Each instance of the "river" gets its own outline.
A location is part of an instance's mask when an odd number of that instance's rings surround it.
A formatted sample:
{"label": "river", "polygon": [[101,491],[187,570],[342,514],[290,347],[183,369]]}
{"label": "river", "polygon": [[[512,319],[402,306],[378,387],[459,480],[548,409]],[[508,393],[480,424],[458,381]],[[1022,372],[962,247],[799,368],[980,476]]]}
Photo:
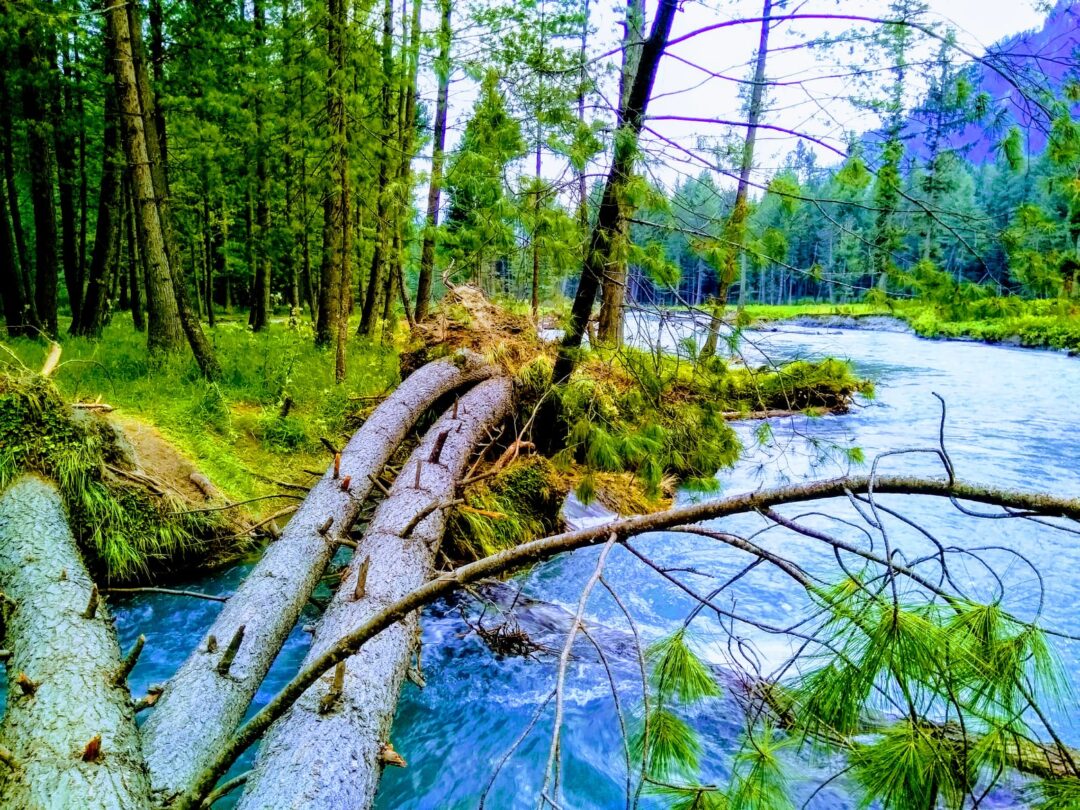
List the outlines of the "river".
{"label": "river", "polygon": [[[751,333],[742,351],[749,362],[830,355],[852,359],[858,371],[876,381],[877,397],[841,417],[774,419],[769,446],[754,446],[755,424],[738,426],[749,449],[740,465],[719,475],[722,493],[730,494],[786,480],[833,476],[848,468],[835,448],[858,446],[868,458],[881,451],[936,444],[940,409],[934,391],[948,403],[947,444],[960,478],[1080,496],[1080,361],[1060,354],[966,343],[927,341],[906,333],[790,327],[780,331]],[[427,611],[424,621],[423,665],[427,688],[405,685],[391,739],[409,767],[386,771],[378,799],[378,808],[474,808],[495,767],[552,691],[556,668],[552,655],[531,659],[497,657],[467,627],[456,604],[440,604]],[[625,808],[627,765],[609,681],[593,656],[583,655],[568,670],[562,755],[564,808]],[[1047,594],[1041,618],[1048,627],[1079,634],[1080,550],[1071,536],[1018,521],[979,521],[961,516],[945,502],[896,496],[882,500],[922,522],[946,543],[972,547],[992,545],[1021,549],[1043,574]],[[131,678],[134,690],[168,678],[220,609],[216,603],[155,594],[115,601],[118,628],[125,650],[139,633],[147,634],[147,646]],[[604,576],[624,601],[645,639],[659,638],[691,609],[691,601],[619,547],[612,551]],[[535,807],[551,737],[551,705],[492,785],[488,808]],[[801,593],[784,576],[760,566],[729,589],[741,612],[775,624],[789,624],[806,607]],[[520,579],[528,595],[573,610],[582,587],[593,571],[598,551],[591,548],[538,565]],[[729,699],[704,702],[691,717],[703,734],[702,781],[723,781],[729,773],[741,722]],[[706,568],[721,575],[737,572],[748,561],[716,544],[683,535],[661,534],[642,537],[636,544],[660,563]],[[1006,607],[1030,617],[1040,599],[1037,579],[1003,551],[987,553],[1009,584]],[[819,543],[790,534],[770,533],[768,542],[812,572],[835,574],[835,564]],[[294,673],[306,650],[307,634],[298,626],[256,698],[256,709]],[[703,614],[693,625],[694,642],[701,655],[720,667],[730,664],[732,654],[716,622]],[[797,807],[832,770],[792,755],[788,765]],[[764,668],[785,658],[789,645],[753,628],[740,628]],[[598,588],[588,606],[589,621],[624,632],[627,624],[614,600]],[[629,713],[641,702],[640,686],[631,662],[612,663],[622,708]],[[994,582],[979,565],[959,562],[954,573],[973,595],[992,596]],[[820,809],[854,807],[849,787],[839,779],[820,791],[807,806]],[[888,459],[881,472],[931,472],[938,468],[931,456],[901,456]],[[211,579],[184,586],[215,593],[230,592],[249,567],[240,565]],[[1080,745],[1075,706],[1053,708],[1051,716],[1068,742]],[[913,557],[927,546],[920,536],[896,526],[892,540]],[[1069,674],[1080,673],[1080,644],[1058,641],[1058,651]],[[850,506],[834,502],[783,510],[790,516],[819,509],[851,518]],[[1015,794],[1003,787],[981,804],[983,808],[1017,806]],[[730,530],[751,531],[764,525],[759,517],[723,521]],[[596,512],[570,503],[570,517],[595,520]],[[835,522],[811,521],[840,534]]]}

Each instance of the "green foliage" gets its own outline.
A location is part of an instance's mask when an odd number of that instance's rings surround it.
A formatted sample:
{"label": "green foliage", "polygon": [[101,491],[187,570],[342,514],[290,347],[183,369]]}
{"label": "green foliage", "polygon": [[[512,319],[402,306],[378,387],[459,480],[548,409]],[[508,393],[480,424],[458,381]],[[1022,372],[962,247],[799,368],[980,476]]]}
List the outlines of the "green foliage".
{"label": "green foliage", "polygon": [[[708,668],[688,645],[688,630],[684,627],[648,646],[646,657],[649,667],[650,703],[645,714],[635,726],[631,742],[631,753],[637,761],[645,758],[647,774],[652,779],[666,781],[685,778],[697,770],[701,747],[697,732],[676,713],[676,709],[690,707],[708,698],[719,697],[720,690]],[[714,804],[695,804],[691,802],[684,806],[699,807],[724,806],[715,804],[719,799],[712,797],[706,800]],[[704,790],[691,788],[693,794],[689,798],[701,801]],[[688,796],[676,797],[681,801]]]}
{"label": "green foliage", "polygon": [[647,773],[652,778],[660,780],[685,777],[697,770],[701,751],[701,744],[695,731],[674,712],[660,704],[650,709],[645,718],[636,725],[630,746],[632,758],[638,762],[645,758]]}
{"label": "green foliage", "polygon": [[705,698],[719,696],[720,690],[708,669],[692,651],[688,645],[687,629],[683,628],[649,646],[645,656],[650,665],[650,683],[659,699],[664,704],[682,703],[691,704]]}
{"label": "green foliage", "polygon": [[962,741],[947,737],[940,726],[924,725],[904,720],[892,725],[872,743],[858,746],[852,755],[855,776],[865,792],[860,807],[869,808],[884,797],[887,807],[897,810],[930,810],[941,805],[947,808],[961,808],[974,783],[967,747]]}
{"label": "green foliage", "polygon": [[1027,790],[1029,797],[1034,801],[1034,810],[1080,810],[1080,778],[1064,778],[1036,782]]}
{"label": "green foliage", "polygon": [[665,802],[665,806],[671,810],[729,810],[730,806],[727,795],[719,789],[715,787],[692,785],[666,785],[650,784],[649,793]]}
{"label": "green foliage", "polygon": [[565,490],[550,461],[542,456],[534,455],[515,461],[493,477],[470,487],[465,495],[466,509],[456,508],[448,525],[447,544],[456,559],[481,558],[553,532],[558,526],[558,516]]}
{"label": "green foliage", "polygon": [[788,795],[788,781],[780,755],[785,748],[791,747],[791,740],[780,733],[768,723],[754,729],[744,742],[735,758],[731,782],[728,789],[728,807],[732,810],[757,810],[762,807],[771,810],[794,810],[794,805]]}
{"label": "green foliage", "polygon": [[[396,349],[354,339],[348,345],[348,372],[343,385],[334,385],[334,356],[313,346],[312,331],[306,324],[293,329],[274,323],[268,331],[256,335],[237,322],[222,322],[210,333],[224,373],[216,384],[204,381],[190,358],[178,356],[151,368],[146,357],[145,338],[131,328],[130,320],[115,318],[98,342],[76,337],[63,340],[62,362],[54,377],[60,393],[70,399],[102,399],[117,408],[120,414],[141,418],[155,426],[231,498],[244,499],[270,493],[274,488],[253,472],[281,480],[306,481],[304,469],[323,469],[328,461],[318,437],[327,436],[335,441],[352,430],[358,410],[373,399],[358,402],[350,397],[376,397],[391,389],[399,377]],[[20,340],[7,343],[28,367],[39,368],[47,349],[36,341]],[[286,418],[281,416],[286,400],[291,402]]]}

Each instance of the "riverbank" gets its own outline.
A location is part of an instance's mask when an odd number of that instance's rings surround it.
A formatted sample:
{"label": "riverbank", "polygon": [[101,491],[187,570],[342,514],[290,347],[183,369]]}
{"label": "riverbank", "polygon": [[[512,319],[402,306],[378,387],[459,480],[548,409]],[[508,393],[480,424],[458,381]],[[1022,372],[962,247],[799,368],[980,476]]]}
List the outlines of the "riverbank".
{"label": "riverbank", "polygon": [[[227,560],[253,546],[251,527],[272,537],[283,528],[300,497],[329,464],[327,446],[342,447],[399,380],[433,358],[469,348],[516,381],[518,425],[529,425],[540,402],[550,395],[554,345],[540,339],[529,317],[490,301],[473,288],[455,287],[431,322],[409,334],[402,328],[387,345],[351,339],[344,384],[333,384],[333,353],[315,348],[310,324],[276,322],[257,335],[240,322],[221,323],[209,333],[224,373],[217,382],[207,382],[186,354],[149,364],[142,335],[118,317],[98,341],[63,336],[59,362],[47,380],[38,374],[53,348],[44,341],[21,339],[0,344],[7,354],[0,363],[0,399],[9,417],[0,429],[0,485],[29,469],[59,480],[76,532],[108,578],[170,578],[211,562]],[[587,352],[569,385],[559,391],[562,436],[504,436],[507,470],[464,494],[472,511],[453,521],[449,547],[468,551],[513,545],[553,529],[553,498],[573,489],[586,501],[595,497],[626,515],[665,508],[679,485],[705,490],[715,488],[714,472],[732,465],[741,451],[729,421],[792,412],[841,412],[872,389],[842,361],[824,360],[757,369],[729,366],[718,358],[698,365],[675,356],[630,349]],[[122,453],[97,437],[108,434],[126,448],[142,436],[169,453]],[[133,510],[126,483],[137,474],[154,496]],[[174,489],[190,488],[194,475],[214,490],[173,503]],[[529,456],[536,444],[549,455],[530,457],[545,467],[511,465],[517,455]],[[235,524],[201,519],[204,515],[235,518]],[[73,420],[70,405],[92,422]]]}
{"label": "riverbank", "polygon": [[967,340],[1029,348],[1055,349],[1073,354],[1080,352],[1080,308],[1072,300],[1025,300],[1011,297],[982,299],[965,305],[949,308],[916,301],[891,300],[884,305],[865,303],[831,305],[814,303],[786,305],[747,306],[740,319],[744,325],[765,328],[770,324],[783,321],[803,326],[862,329],[890,331],[907,329],[922,337],[932,339]]}

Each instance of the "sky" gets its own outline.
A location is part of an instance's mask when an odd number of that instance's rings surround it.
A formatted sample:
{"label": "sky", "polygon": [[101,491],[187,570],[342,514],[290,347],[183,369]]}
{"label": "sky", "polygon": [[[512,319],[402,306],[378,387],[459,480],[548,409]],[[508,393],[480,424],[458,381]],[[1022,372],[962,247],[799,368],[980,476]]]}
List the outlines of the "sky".
{"label": "sky", "polygon": [[[848,103],[855,84],[853,78],[837,76],[849,72],[852,64],[867,57],[864,47],[844,48],[828,53],[801,48],[784,51],[813,37],[843,31],[863,24],[844,21],[793,21],[776,25],[771,34],[766,75],[770,81],[802,82],[770,90],[769,109],[764,122],[809,135],[821,143],[806,142],[824,165],[840,161],[846,134],[874,129],[880,122],[877,116]],[[672,47],[661,63],[649,116],[675,115],[736,120],[745,119],[736,82],[710,77],[687,62],[733,78],[750,78],[760,27],[755,23],[702,34]],[[959,46],[978,54],[1008,35],[1041,26],[1046,12],[1031,0],[929,0],[930,18],[955,28]],[[668,184],[676,175],[690,171],[689,157],[681,150],[700,144],[701,140],[735,133],[741,137],[742,130],[694,122],[658,121],[651,125],[661,137],[650,136],[654,148],[663,148],[663,165],[654,170]],[[689,0],[675,19],[672,39],[725,19],[761,17],[762,0]],[[888,3],[881,0],[788,0],[784,12],[836,14],[889,17]],[[784,133],[761,131],[755,171],[761,181],[773,172],[797,141]],[[934,47],[927,42],[906,55],[915,68],[910,72],[909,104],[921,93],[926,68],[918,63],[933,56]],[[886,82],[892,74],[883,70],[878,76]]]}
{"label": "sky", "polygon": [[[875,115],[849,103],[855,84],[849,75],[853,63],[867,61],[866,48],[858,45],[826,53],[797,46],[822,35],[836,34],[861,24],[848,21],[799,21],[778,23],[771,32],[766,78],[791,83],[769,90],[769,110],[763,122],[811,136],[805,143],[815,152],[820,166],[842,161],[848,135],[874,129],[881,123]],[[750,78],[760,30],[758,22],[700,34],[670,48],[660,64],[648,115],[744,121],[738,81]],[[643,136],[650,178],[670,189],[684,177],[695,176],[717,160],[715,150],[726,137],[731,144],[741,138],[745,128],[672,120],[652,120]],[[927,0],[929,19],[954,28],[959,46],[976,54],[1011,34],[1043,26],[1047,10],[1044,0]],[[684,0],[673,24],[672,39],[721,21],[761,17],[763,0]],[[591,0],[590,54],[615,70],[622,56],[614,52],[621,40],[625,0]],[[788,0],[782,3],[783,13],[849,15],[889,17],[888,0]],[[797,143],[798,138],[775,131],[760,131],[753,180],[763,185]],[[448,149],[455,145],[475,99],[475,82],[458,75],[452,85]],[[912,103],[921,93],[926,68],[920,63],[934,55],[927,42],[906,55],[911,65],[908,99]],[[614,72],[592,99],[597,114],[609,118],[616,91]],[[544,174],[552,178],[569,176],[564,162],[551,155],[545,162]],[[646,0],[648,27],[658,0]],[[589,169],[597,178],[607,167],[599,164]],[[731,178],[719,173],[718,185],[730,185]],[[889,78],[888,70],[875,74],[883,81]],[[781,1],[774,0],[774,14]]]}

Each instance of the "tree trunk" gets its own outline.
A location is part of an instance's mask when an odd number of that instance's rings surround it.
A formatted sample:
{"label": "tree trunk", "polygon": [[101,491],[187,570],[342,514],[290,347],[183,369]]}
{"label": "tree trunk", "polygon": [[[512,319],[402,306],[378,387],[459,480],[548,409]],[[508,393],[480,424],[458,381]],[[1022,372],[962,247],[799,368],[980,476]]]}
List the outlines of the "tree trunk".
{"label": "tree trunk", "polygon": [[6,195],[0,194],[0,298],[2,302],[7,334],[11,337],[18,337],[27,333],[27,326],[25,322],[26,307],[24,299],[14,241],[9,221]]}
{"label": "tree trunk", "polygon": [[350,207],[351,199],[347,169],[347,162],[342,167],[342,174],[340,178],[342,215],[341,220],[342,231],[341,238],[341,278],[339,288],[337,335],[336,336],[335,381],[340,384],[346,379],[346,354],[351,306],[352,281],[351,258],[351,226]]}
{"label": "tree trunk", "polygon": [[179,316],[162,223],[148,156],[148,141],[134,63],[128,15],[121,0],[109,0],[107,13],[110,36],[115,49],[114,68],[116,72],[117,94],[132,192],[132,201],[138,246],[145,270],[148,324],[147,337],[151,354],[176,352],[182,347],[184,338]]}
{"label": "tree trunk", "polygon": [[0,148],[2,152],[3,176],[6,183],[7,203],[18,260],[18,279],[22,289],[22,296],[26,310],[25,318],[27,326],[33,329],[38,323],[33,281],[33,270],[29,255],[19,202],[15,171],[14,148],[14,130],[11,111],[13,107],[7,82],[11,67],[9,54],[0,54]]}
{"label": "tree trunk", "polygon": [[391,152],[388,143],[395,115],[394,98],[393,43],[393,0],[386,0],[383,13],[382,49],[382,62],[381,117],[380,124],[381,144],[379,152],[379,170],[376,192],[377,197],[374,247],[368,283],[358,333],[369,337],[375,335],[385,304],[384,296],[387,292],[389,241],[387,232],[390,209]]}
{"label": "tree trunk", "polygon": [[[122,158],[119,147],[119,125],[115,89],[106,86],[104,108],[104,139],[100,191],[94,244],[81,316],[77,325],[73,322],[72,330],[74,334],[95,337],[101,334],[109,304],[108,299],[110,283],[120,264],[118,250],[120,241],[116,233],[123,225],[121,198],[121,174]],[[106,52],[111,54],[116,46],[106,42]]]}
{"label": "tree trunk", "polygon": [[72,316],[71,330],[77,330],[81,314],[82,294],[82,280],[79,274],[75,201],[76,175],[76,143],[73,130],[75,122],[71,84],[73,75],[70,49],[67,41],[69,34],[64,34],[64,43],[61,52],[63,67],[52,102],[53,122],[57,170],[61,244],[64,280]]}
{"label": "tree trunk", "polygon": [[[270,729],[262,745],[239,808],[302,807],[312,810],[348,807],[363,810],[372,804],[381,772],[380,749],[387,742],[401,686],[416,644],[419,616],[415,611],[364,646],[344,663],[345,672],[340,694],[329,708],[325,683],[316,684]],[[435,423],[399,475],[387,499],[382,502],[358,547],[338,590],[315,631],[304,666],[352,630],[429,579],[445,527],[447,506],[479,441],[508,414],[512,403],[512,383],[502,376],[477,385]],[[414,488],[414,468],[420,469],[420,488]],[[404,531],[420,518],[409,534]]]}
{"label": "tree trunk", "polygon": [[[262,93],[256,93],[253,102],[256,134],[255,138],[256,158],[255,170],[257,194],[255,206],[255,263],[254,286],[252,294],[252,327],[255,332],[268,328],[271,309],[271,287],[270,244],[268,145],[266,141]],[[253,9],[256,54],[254,61],[257,67],[263,63],[265,12],[263,0],[254,0]]]}
{"label": "tree trunk", "polygon": [[144,313],[144,304],[143,289],[145,285],[145,275],[139,247],[135,217],[134,197],[129,178],[125,181],[126,191],[123,196],[126,204],[126,213],[128,256],[129,305],[132,315],[134,328],[139,332],[146,331],[146,319]]}
{"label": "tree trunk", "polygon": [[[77,35],[73,47],[76,102],[75,116],[80,123],[78,138],[78,166],[79,188],[78,209],[79,213],[78,240],[78,267],[79,289],[83,291],[86,282],[87,268],[88,210],[89,181],[87,169],[87,138],[85,100],[86,93],[83,84],[84,73],[77,46],[78,39]],[[80,317],[85,304],[85,299],[80,309]]]}
{"label": "tree trunk", "polygon": [[742,254],[746,219],[749,211],[748,198],[750,175],[752,170],[757,130],[762,114],[771,12],[773,0],[764,0],[757,55],[749,105],[747,126],[741,159],[740,172],[733,209],[725,229],[725,236],[729,242],[734,242],[726,252],[723,268],[718,271],[718,291],[712,303],[708,335],[701,352],[701,357],[710,357],[715,354],[729,288],[735,277],[738,255]]}
{"label": "tree trunk", "polygon": [[[620,132],[616,133],[614,156],[585,258],[567,332],[560,345],[553,373],[553,383],[560,384],[566,382],[572,374],[600,282],[613,265],[612,248],[623,224],[621,193],[631,175],[635,161],[637,141],[643,126],[658,64],[663,52],[678,5],[677,0],[660,0],[650,35],[642,47],[639,64],[630,91],[622,108]],[[547,427],[553,431],[552,413],[547,413]]]}
{"label": "tree trunk", "polygon": [[[623,340],[623,320],[627,278],[627,267],[625,259],[619,258],[609,264],[601,283],[601,305],[598,317],[597,336],[600,343],[611,346],[620,346]],[[640,62],[644,38],[645,15],[644,0],[628,0],[625,21],[623,63],[620,79],[620,107],[625,106]],[[629,223],[623,220],[619,223],[618,238],[624,241],[629,240]],[[622,121],[620,109],[620,126]]]}
{"label": "tree trunk", "polygon": [[203,287],[206,306],[207,321],[211,330],[215,325],[214,298],[214,288],[213,279],[214,267],[217,260],[216,253],[218,247],[214,239],[214,232],[210,210],[210,197],[209,188],[205,188],[202,204],[202,213],[204,225],[204,259],[203,278],[200,282]]}
{"label": "tree trunk", "polygon": [[[166,261],[167,278],[172,289],[173,305],[169,311],[175,310],[182,332],[203,375],[209,379],[216,379],[221,373],[211,346],[201,328],[200,322],[191,307],[184,279],[180,254],[176,246],[169,213],[169,197],[165,148],[164,119],[150,85],[139,21],[137,4],[129,3],[127,9],[129,46],[127,52],[132,69],[135,95],[144,131],[143,142],[149,164],[150,198],[157,210],[157,220]],[[126,122],[126,111],[122,101],[121,110]]]}
{"label": "tree trunk", "polygon": [[427,211],[417,284],[415,311],[415,320],[420,323],[426,319],[430,302],[434,263],[436,230],[438,226],[440,198],[442,189],[444,156],[448,111],[448,94],[451,70],[450,55],[452,36],[452,0],[439,0],[441,19],[439,31],[439,55],[435,65],[438,78],[438,86],[433,134],[432,163],[427,202]]}
{"label": "tree trunk", "polygon": [[[0,586],[16,607],[5,612],[4,643],[12,652],[7,671],[25,676],[23,688],[11,686],[0,732],[0,743],[13,754],[18,767],[5,773],[0,789],[0,805],[12,808],[74,807],[125,810],[149,807],[149,786],[144,769],[131,699],[125,683],[116,677],[121,665],[120,650],[111,621],[77,549],[56,488],[37,477],[19,478],[0,498]],[[99,741],[99,752],[93,753],[93,740]]]}
{"label": "tree trunk", "polygon": [[327,17],[329,66],[327,81],[327,120],[331,137],[330,180],[324,203],[323,250],[320,278],[316,338],[317,345],[327,346],[337,337],[339,318],[348,314],[341,312],[341,290],[343,265],[342,242],[346,225],[345,198],[348,170],[346,111],[345,41],[347,22],[347,10],[344,0],[329,0]]}
{"label": "tree trunk", "polygon": [[[376,410],[341,452],[340,477],[351,476],[352,489],[345,493],[331,471],[315,485],[278,540],[268,547],[262,559],[230,600],[193,653],[172,680],[143,729],[143,739],[154,792],[169,798],[186,790],[237,728],[279,649],[287,637],[336,548],[336,540],[346,537],[372,485],[370,476],[377,476],[416,420],[438,398],[455,389],[490,376],[493,370],[469,358],[461,365],[449,359],[432,362],[406,379]],[[216,673],[221,653],[207,653],[209,637],[213,635],[223,650],[242,624],[245,628],[244,639],[227,679]],[[319,529],[331,520],[325,536]]]}
{"label": "tree trunk", "polygon": [[53,82],[51,59],[43,51],[37,32],[25,27],[20,33],[19,53],[25,74],[23,86],[23,110],[26,123],[26,134],[35,236],[35,302],[41,329],[52,338],[58,336],[57,309],[57,289],[58,271],[56,214],[53,190],[54,162],[52,129],[44,99],[48,97],[44,84]]}

